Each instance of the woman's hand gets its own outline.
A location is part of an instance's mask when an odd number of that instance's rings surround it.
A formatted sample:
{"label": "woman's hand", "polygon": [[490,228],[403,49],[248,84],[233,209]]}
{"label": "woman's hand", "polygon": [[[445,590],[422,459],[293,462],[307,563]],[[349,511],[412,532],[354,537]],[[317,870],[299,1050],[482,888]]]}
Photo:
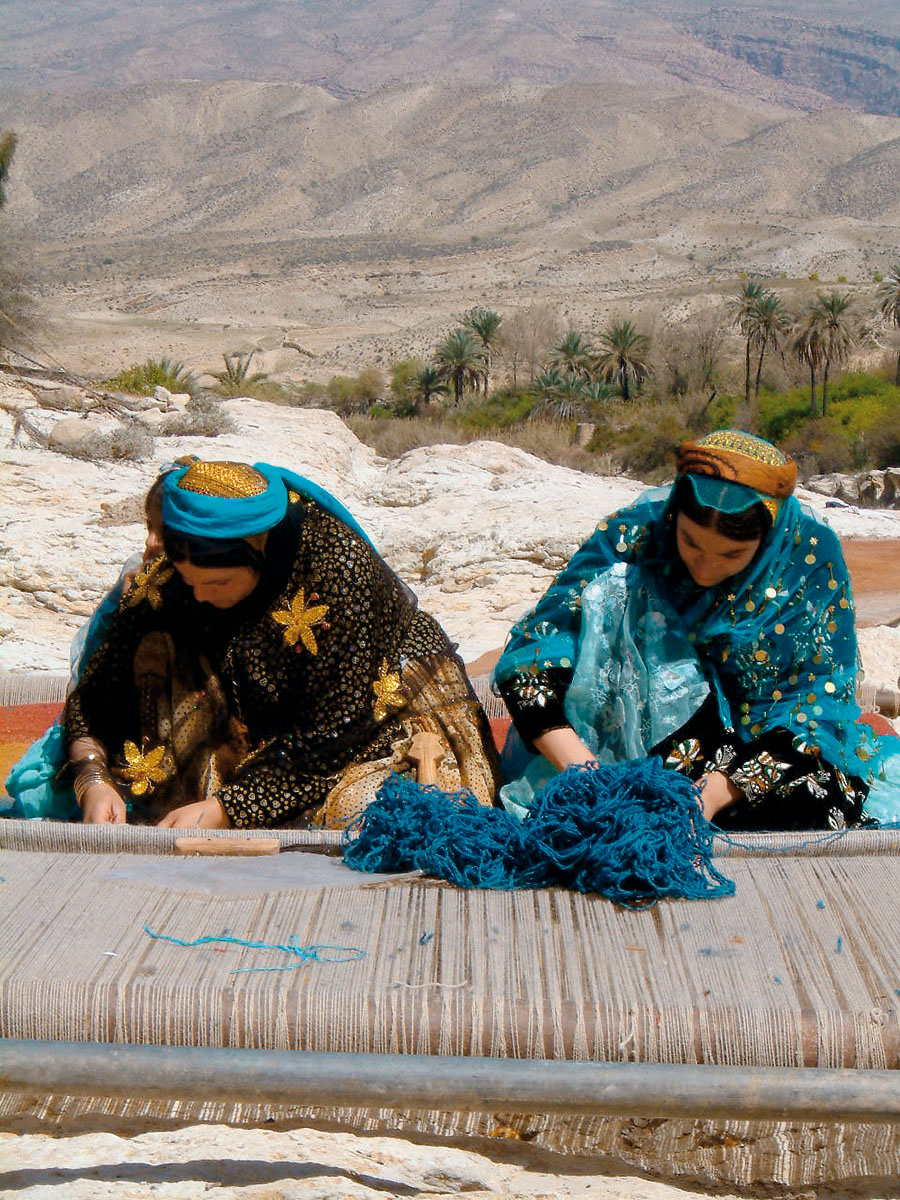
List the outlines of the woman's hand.
{"label": "woman's hand", "polygon": [[535,748],[555,767],[561,771],[572,765],[582,765],[596,762],[596,756],[581,740],[571,727],[563,727],[549,731],[534,739]]}
{"label": "woman's hand", "polygon": [[125,824],[127,820],[127,811],[125,802],[115,787],[102,781],[98,781],[86,787],[81,803],[83,824]]}
{"label": "woman's hand", "polygon": [[228,828],[231,824],[229,816],[217,796],[182,806],[173,810],[157,824],[161,828]]}
{"label": "woman's hand", "polygon": [[733,804],[742,794],[739,788],[722,772],[716,771],[703,776],[699,781],[703,813],[707,820],[712,821],[717,813]]}

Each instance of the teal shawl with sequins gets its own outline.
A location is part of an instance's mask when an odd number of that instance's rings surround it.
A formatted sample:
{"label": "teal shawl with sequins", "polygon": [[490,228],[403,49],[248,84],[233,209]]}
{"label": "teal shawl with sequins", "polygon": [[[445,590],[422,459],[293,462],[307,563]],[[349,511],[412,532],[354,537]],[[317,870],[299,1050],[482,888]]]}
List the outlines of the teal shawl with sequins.
{"label": "teal shawl with sequins", "polygon": [[746,743],[770,728],[783,727],[818,750],[827,763],[873,784],[866,811],[884,823],[900,822],[900,791],[891,780],[900,774],[900,751],[855,722],[861,713],[855,699],[858,659],[850,581],[836,534],[790,496],[780,504],[775,522],[751,563],[740,573],[709,589],[694,585],[675,548],[670,488],[647,491],[636,503],[606,519],[569,562],[534,610],[514,626],[494,675],[500,683],[515,677],[518,689],[541,686],[538,672],[554,667],[571,668],[576,674],[566,699],[566,713],[576,731],[602,761],[615,761],[644,752],[688,720],[711,690],[717,698],[721,717]]}

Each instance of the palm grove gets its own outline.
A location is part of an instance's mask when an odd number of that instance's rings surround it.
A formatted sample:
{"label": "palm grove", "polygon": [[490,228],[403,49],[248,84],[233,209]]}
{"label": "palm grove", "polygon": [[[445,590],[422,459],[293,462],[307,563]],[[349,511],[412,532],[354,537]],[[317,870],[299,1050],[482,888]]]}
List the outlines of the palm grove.
{"label": "palm grove", "polygon": [[[326,385],[306,385],[301,403],[324,399],[346,414],[425,418],[485,431],[538,422],[594,424],[598,431],[593,449],[620,449],[619,463],[630,469],[652,468],[654,453],[663,461],[670,443],[686,428],[695,433],[728,421],[773,437],[821,470],[900,462],[900,270],[898,260],[865,304],[844,288],[818,288],[791,308],[773,287],[758,279],[743,279],[720,310],[676,326],[664,323],[648,332],[634,319],[613,318],[595,332],[562,325],[550,306],[537,305],[505,315],[484,306],[471,309],[437,342],[428,360],[404,359],[392,365],[389,388],[370,368],[355,379],[343,376]],[[892,355],[889,371],[856,373],[841,380],[841,372],[856,351],[867,350],[870,362],[879,349]],[[728,348],[729,335],[738,338],[742,348],[740,368]],[[353,424],[364,437],[367,428]]]}

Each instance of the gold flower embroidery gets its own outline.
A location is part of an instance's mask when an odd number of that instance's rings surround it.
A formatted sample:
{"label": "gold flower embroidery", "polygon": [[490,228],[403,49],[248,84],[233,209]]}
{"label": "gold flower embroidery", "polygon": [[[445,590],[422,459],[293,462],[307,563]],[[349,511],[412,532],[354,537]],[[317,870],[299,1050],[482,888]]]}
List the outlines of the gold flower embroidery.
{"label": "gold flower embroidery", "polygon": [[383,659],[378,679],[371,684],[376,697],[373,712],[376,721],[381,721],[385,719],[391,707],[399,708],[404,706],[405,700],[403,696],[399,673],[390,672],[387,660]]}
{"label": "gold flower embroidery", "polygon": [[160,593],[160,588],[171,579],[174,573],[174,568],[161,556],[151,563],[135,577],[134,582],[124,600],[124,604],[129,607],[133,607],[146,600],[154,610],[159,610],[162,605],[162,597]]}
{"label": "gold flower embroidery", "polygon": [[290,609],[284,609],[272,613],[272,617],[277,623],[286,627],[284,631],[284,641],[287,646],[295,646],[299,640],[306,649],[315,656],[319,651],[313,632],[313,627],[319,623],[325,631],[329,625],[323,620],[329,609],[328,605],[314,604],[318,599],[317,593],[311,593],[308,605],[302,587],[292,599]]}
{"label": "gold flower embroidery", "polygon": [[124,779],[130,781],[130,790],[133,796],[139,796],[153,789],[157,783],[163,782],[166,778],[166,772],[160,767],[165,754],[165,746],[159,745],[143,755],[134,742],[126,741],[124,745],[124,756],[128,765],[119,772]]}
{"label": "gold flower embroidery", "polygon": [[701,757],[701,747],[698,739],[690,738],[673,746],[666,760],[666,766],[681,772],[689,772],[696,761]]}

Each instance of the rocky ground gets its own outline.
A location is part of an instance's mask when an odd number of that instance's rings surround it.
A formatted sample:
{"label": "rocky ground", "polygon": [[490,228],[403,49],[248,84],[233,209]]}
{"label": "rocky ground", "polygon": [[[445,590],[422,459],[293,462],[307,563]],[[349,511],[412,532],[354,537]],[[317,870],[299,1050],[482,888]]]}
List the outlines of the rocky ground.
{"label": "rocky ground", "polygon": [[[156,436],[152,457],[142,462],[93,462],[52,451],[25,434],[11,446],[17,419],[23,415],[39,437],[52,440],[63,426],[94,430],[95,437],[119,424],[109,415],[86,414],[79,419],[0,375],[0,502],[6,515],[0,547],[0,670],[66,670],[69,640],[116,578],[123,560],[143,545],[141,500],[160,463],[190,452],[206,457],[277,461],[329,487],[359,519],[390,563],[444,625],[468,662],[501,645],[510,625],[546,587],[551,578],[602,517],[637,496],[644,486],[632,478],[587,476],[565,468],[550,466],[519,450],[490,442],[416,449],[397,460],[384,460],[356,439],[334,413],[286,408],[252,400],[230,400],[221,405],[234,430],[214,438]],[[802,498],[830,520],[860,566],[860,623],[877,626],[900,616],[900,562],[891,544],[900,537],[900,512],[862,509],[807,492]],[[900,634],[886,629],[871,664],[893,686],[898,674],[890,651]],[[127,414],[127,421],[159,430],[167,418],[153,406],[145,413]]]}
{"label": "rocky ground", "polygon": [[[152,458],[142,463],[85,461],[38,445],[74,415],[61,401],[37,403],[34,392],[0,375],[0,505],[5,515],[0,554],[0,672],[65,671],[69,639],[116,577],[122,561],[142,543],[141,500],[160,463],[193,451],[205,457],[276,460],[316,479],[346,502],[396,569],[445,625],[469,661],[500,646],[509,625],[540,592],[600,517],[642,491],[636,479],[588,477],[494,443],[430,447],[388,462],[360,443],[332,413],[282,408],[246,399],[222,404],[235,429],[212,439],[157,436]],[[514,1141],[457,1145],[312,1130],[233,1130],[213,1125],[181,1129],[49,1134],[0,1132],[0,1197],[139,1200],[150,1195],[188,1200],[203,1196],[228,1198],[449,1197],[591,1197],[627,1200],[736,1200],[736,1192],[644,1176],[616,1161],[557,1156]],[[802,497],[831,519],[857,563],[862,612],[882,621],[895,613],[900,588],[900,513],[844,506],[827,508],[828,498],[810,493]],[[860,632],[869,680],[893,685],[900,674],[900,632],[876,624]],[[762,1185],[740,1195],[811,1200],[890,1200],[900,1195],[893,1185],[861,1182],[789,1192]],[[168,419],[152,408],[126,419],[158,430]],[[95,435],[115,425],[114,417],[94,413]],[[33,434],[23,434],[22,414]]]}
{"label": "rocky ground", "polygon": [[564,1157],[511,1141],[452,1145],[304,1129],[288,1131],[239,1130],[213,1125],[127,1136],[91,1134],[65,1138],[0,1134],[0,1196],[26,1200],[144,1200],[151,1196],[166,1200],[390,1200],[445,1200],[463,1195],[468,1200],[720,1200],[896,1200],[900,1190],[886,1183],[843,1182],[838,1190],[802,1188],[788,1191],[763,1185],[740,1191],[638,1175],[613,1159]]}

